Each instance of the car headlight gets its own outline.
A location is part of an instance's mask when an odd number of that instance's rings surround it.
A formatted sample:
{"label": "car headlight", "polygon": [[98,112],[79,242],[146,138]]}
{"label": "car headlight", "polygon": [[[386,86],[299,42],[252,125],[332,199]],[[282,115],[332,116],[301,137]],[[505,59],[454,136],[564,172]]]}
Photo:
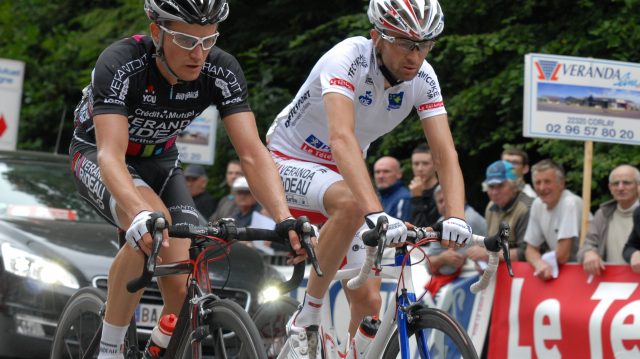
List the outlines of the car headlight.
{"label": "car headlight", "polygon": [[9,243],[3,243],[0,247],[2,255],[5,270],[16,275],[33,279],[49,284],[63,285],[63,286],[75,289],[79,289],[79,284],[76,278],[70,273],[59,265],[47,259],[41,257],[29,252],[14,247]]}
{"label": "car headlight", "polygon": [[266,287],[259,293],[259,295],[258,300],[259,304],[264,304],[264,303],[277,300],[280,296],[281,294],[279,288],[275,286],[271,285]]}

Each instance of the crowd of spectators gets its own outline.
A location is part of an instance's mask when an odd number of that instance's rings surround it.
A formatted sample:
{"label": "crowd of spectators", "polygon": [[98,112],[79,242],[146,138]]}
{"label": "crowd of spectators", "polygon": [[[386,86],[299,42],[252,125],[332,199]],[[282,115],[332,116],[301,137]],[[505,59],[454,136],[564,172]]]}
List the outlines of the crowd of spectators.
{"label": "crowd of spectators", "polygon": [[[640,273],[640,171],[632,165],[622,164],[612,169],[607,180],[612,199],[601,204],[594,217],[589,214],[589,225],[584,242],[580,245],[583,199],[566,188],[564,167],[551,159],[544,159],[530,166],[527,152],[517,148],[508,148],[502,152],[499,160],[493,162],[487,167],[482,187],[489,201],[482,215],[469,204],[465,205],[465,219],[472,227],[474,234],[493,235],[497,233],[501,222],[507,222],[510,228],[509,241],[511,261],[528,261],[536,276],[543,280],[551,280],[559,275],[559,265],[569,262],[576,262],[582,265],[586,275],[593,277],[601,274],[608,264],[629,264],[634,272]],[[442,220],[445,212],[443,193],[440,188],[429,146],[423,142],[413,150],[411,157],[412,179],[405,185],[400,159],[385,155],[376,160],[372,170],[374,183],[386,212],[417,226],[430,227]],[[222,218],[234,218],[241,226],[268,227],[274,223],[252,195],[239,162],[233,159],[227,165],[225,179],[230,192],[218,201],[205,191],[207,175],[203,166],[191,165],[184,169],[189,187],[200,211],[210,222]],[[485,268],[488,255],[484,248],[474,247],[455,250],[441,247],[436,241],[427,248],[430,260],[429,269],[433,279],[425,286],[434,294],[443,285],[454,279],[469,260],[479,272]],[[274,253],[267,245],[258,247],[266,253]],[[530,173],[533,186],[524,179]]]}

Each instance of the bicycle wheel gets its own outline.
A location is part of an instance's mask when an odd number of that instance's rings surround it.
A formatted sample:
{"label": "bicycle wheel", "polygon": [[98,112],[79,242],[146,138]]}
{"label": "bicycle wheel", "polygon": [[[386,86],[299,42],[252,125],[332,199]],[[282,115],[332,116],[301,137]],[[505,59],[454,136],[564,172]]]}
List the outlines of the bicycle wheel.
{"label": "bicycle wheel", "polygon": [[[102,290],[91,287],[85,287],[76,292],[69,300],[60,316],[52,345],[50,358],[55,359],[90,358],[97,358],[98,354],[100,329],[103,318],[103,312],[106,295]],[[125,337],[125,358],[136,358],[138,354],[135,321],[132,321]],[[94,340],[95,335],[99,336]]]}
{"label": "bicycle wheel", "polygon": [[291,297],[284,296],[276,300],[265,303],[259,307],[252,317],[253,320],[259,332],[265,347],[266,354],[269,359],[275,359],[281,351],[287,339],[286,330],[286,325],[290,317],[294,314],[298,307],[299,302]]}
{"label": "bicycle wheel", "polygon": [[[203,358],[230,359],[267,359],[262,341],[259,333],[246,311],[236,303],[227,299],[222,299],[204,303],[204,311],[209,313],[203,321],[208,327],[208,335],[201,342]],[[181,340],[178,352],[181,359],[191,359],[192,346],[188,338],[192,336],[193,332],[189,330]]]}
{"label": "bicycle wheel", "polygon": [[[427,349],[430,358],[454,358],[477,359],[478,357],[472,342],[468,335],[458,322],[447,313],[438,309],[419,307],[411,313],[415,319],[408,325],[408,329],[411,352],[411,357],[420,357],[415,333],[419,330],[424,330],[427,341]],[[400,358],[400,353],[397,328],[396,328],[383,352],[383,359]]]}

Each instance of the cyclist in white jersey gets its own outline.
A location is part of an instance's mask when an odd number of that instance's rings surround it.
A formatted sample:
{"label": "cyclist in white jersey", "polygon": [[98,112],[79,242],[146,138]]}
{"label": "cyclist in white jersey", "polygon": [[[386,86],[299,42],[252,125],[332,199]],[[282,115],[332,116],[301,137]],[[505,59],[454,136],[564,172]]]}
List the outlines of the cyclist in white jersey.
{"label": "cyclist in white jersey", "polygon": [[[369,143],[394,129],[415,107],[421,120],[424,133],[431,147],[435,164],[447,202],[447,216],[443,227],[444,237],[452,240],[442,242],[446,246],[454,246],[467,240],[471,234],[471,229],[464,220],[464,183],[448,122],[438,81],[432,66],[424,60],[434,44],[434,38],[442,32],[444,20],[438,0],[410,0],[404,1],[370,0],[368,15],[374,27],[370,32],[371,38],[355,37],[343,41],[327,52],[316,64],[294,99],[277,117],[267,135],[268,146],[277,164],[292,214],[308,214],[314,222],[326,221],[320,232],[320,242],[317,253],[324,277],[311,274],[302,306],[289,323],[288,357],[306,357],[306,352],[317,353],[313,346],[323,296],[349,248],[355,233],[364,223],[371,228],[382,214],[390,220],[386,244],[402,243],[406,237],[406,227],[401,221],[385,213],[372,184],[364,159]],[[380,306],[379,282],[372,282],[367,287],[347,293],[352,304],[351,333],[365,314],[377,314]]]}

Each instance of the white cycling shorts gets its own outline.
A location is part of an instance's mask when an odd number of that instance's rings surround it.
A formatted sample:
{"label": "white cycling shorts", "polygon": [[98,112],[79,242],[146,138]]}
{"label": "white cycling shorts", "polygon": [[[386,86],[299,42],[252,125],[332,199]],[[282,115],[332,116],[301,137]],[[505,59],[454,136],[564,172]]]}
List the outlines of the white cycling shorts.
{"label": "white cycling shorts", "polygon": [[[324,195],[330,186],[337,182],[345,180],[337,171],[337,169],[326,165],[289,158],[272,153],[273,158],[277,166],[283,185],[287,202],[292,214],[296,217],[303,215],[307,216],[312,223],[320,225],[326,221],[328,214],[323,204]],[[344,269],[360,267],[364,261],[366,255],[365,248],[361,238],[355,235],[340,268]]]}

